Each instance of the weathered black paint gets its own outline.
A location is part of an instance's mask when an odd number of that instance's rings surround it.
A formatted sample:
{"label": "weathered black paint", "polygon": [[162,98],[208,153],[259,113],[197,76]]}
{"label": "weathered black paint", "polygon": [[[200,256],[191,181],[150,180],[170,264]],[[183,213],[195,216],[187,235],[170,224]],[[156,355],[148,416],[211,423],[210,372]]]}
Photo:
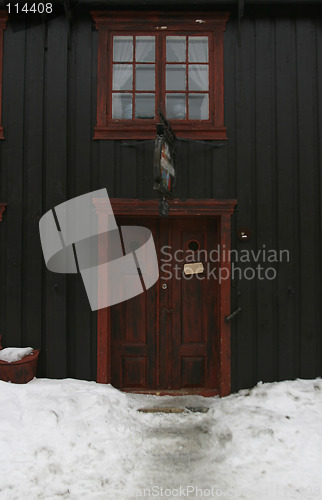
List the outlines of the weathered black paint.
{"label": "weathered black paint", "polygon": [[[232,6],[232,15],[225,32],[225,120],[229,138],[221,149],[212,149],[199,144],[178,142],[176,198],[238,198],[239,212],[233,218],[233,248],[258,250],[263,247],[290,250],[290,262],[278,264],[278,279],[270,281],[234,281],[232,289],[232,310],[242,307],[242,313],[232,321],[232,373],[233,389],[252,386],[255,382],[322,375],[321,320],[321,234],[322,212],[321,196],[322,92],[322,43],[320,10],[313,6],[275,8],[249,6],[247,2],[238,37],[237,5]],[[122,141],[92,141],[96,111],[97,37],[89,11],[94,2],[83,2],[74,10],[68,49],[68,22],[62,15],[47,24],[47,33],[41,25],[16,31],[9,21],[4,36],[3,99],[3,120],[5,140],[0,142],[0,201],[8,204],[0,230],[0,328],[4,346],[32,346],[41,349],[38,376],[96,379],[96,313],[91,313],[80,277],[54,274],[46,270],[42,256],[38,228],[39,217],[47,210],[69,198],[106,186],[110,197],[153,198],[153,144],[132,148],[122,146]],[[252,237],[247,243],[240,242],[236,236],[236,228],[249,227]]]}

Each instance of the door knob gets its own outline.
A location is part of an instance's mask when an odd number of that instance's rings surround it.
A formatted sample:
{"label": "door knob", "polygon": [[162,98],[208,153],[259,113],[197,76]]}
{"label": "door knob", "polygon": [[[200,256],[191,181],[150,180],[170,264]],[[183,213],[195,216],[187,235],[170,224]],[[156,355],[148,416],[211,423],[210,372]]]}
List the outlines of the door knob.
{"label": "door knob", "polygon": [[165,289],[163,290],[167,289],[167,284],[165,283],[162,284],[162,289]]}

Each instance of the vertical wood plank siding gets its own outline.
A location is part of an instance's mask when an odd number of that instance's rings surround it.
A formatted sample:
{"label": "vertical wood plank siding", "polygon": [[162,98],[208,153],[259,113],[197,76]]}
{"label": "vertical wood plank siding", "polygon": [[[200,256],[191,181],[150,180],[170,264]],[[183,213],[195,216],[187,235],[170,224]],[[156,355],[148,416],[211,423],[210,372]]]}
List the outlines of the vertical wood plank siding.
{"label": "vertical wood plank siding", "polygon": [[[290,261],[262,264],[276,268],[278,276],[275,280],[234,279],[232,283],[232,310],[242,306],[242,312],[232,323],[232,390],[253,386],[256,382],[322,376],[321,288],[322,182],[321,154],[322,134],[322,47],[321,18],[314,7],[279,9],[247,7],[238,35],[238,19],[233,11],[225,33],[224,59],[225,75],[225,122],[229,137],[220,150],[185,141],[178,144],[176,198],[237,198],[239,210],[232,220],[232,248],[239,250],[289,250]],[[36,347],[41,349],[38,376],[95,379],[97,314],[90,311],[81,277],[50,273],[44,266],[39,238],[38,221],[44,212],[67,199],[106,186],[111,197],[153,198],[152,143],[133,148],[124,146],[121,141],[92,141],[96,112],[97,56],[97,33],[93,26],[89,10],[75,11],[68,45],[68,23],[62,15],[49,22],[46,42],[43,26],[30,26],[17,30],[10,20],[4,33],[3,86],[3,120],[5,140],[0,141],[0,200],[8,205],[0,226],[0,329],[3,345]],[[252,236],[248,242],[240,242],[236,235],[239,227],[249,227]],[[243,270],[255,264],[236,262]]]}

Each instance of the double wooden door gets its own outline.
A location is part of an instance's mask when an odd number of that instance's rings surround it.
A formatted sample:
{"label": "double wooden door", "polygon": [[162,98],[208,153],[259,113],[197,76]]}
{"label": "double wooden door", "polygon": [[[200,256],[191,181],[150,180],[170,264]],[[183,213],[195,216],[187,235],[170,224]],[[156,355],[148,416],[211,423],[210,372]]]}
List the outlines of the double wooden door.
{"label": "double wooden door", "polygon": [[[180,217],[171,219],[118,217],[118,224],[122,226],[146,226],[152,231],[158,256],[160,278],[155,285],[142,294],[110,308],[111,350],[111,384],[117,388],[134,391],[167,392],[196,392],[200,393],[219,390],[219,368],[220,340],[219,330],[220,288],[218,280],[218,266],[219,224],[217,218]],[[141,245],[133,228],[133,251]]]}

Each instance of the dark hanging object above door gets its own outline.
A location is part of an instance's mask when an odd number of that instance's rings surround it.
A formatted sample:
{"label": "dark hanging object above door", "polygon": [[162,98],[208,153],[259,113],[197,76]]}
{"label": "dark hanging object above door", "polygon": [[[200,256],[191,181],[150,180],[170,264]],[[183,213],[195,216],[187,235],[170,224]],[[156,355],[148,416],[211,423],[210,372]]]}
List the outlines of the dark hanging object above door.
{"label": "dark hanging object above door", "polygon": [[172,193],[176,178],[175,165],[175,143],[176,137],[169,123],[160,110],[159,114],[161,122],[156,125],[157,129],[157,135],[155,141],[153,165],[154,171],[154,184],[153,189],[159,191],[164,199],[167,198],[172,198]]}
{"label": "dark hanging object above door", "polygon": [[159,203],[159,215],[164,217],[168,217],[169,213],[169,204],[165,196],[164,195],[160,198]]}
{"label": "dark hanging object above door", "polygon": [[[176,136],[169,122],[162,112],[163,111],[159,111],[160,122],[156,124],[156,138],[154,141],[153,168],[154,172],[154,182],[153,189],[159,191],[161,195],[159,203],[159,212],[160,216],[167,217],[169,214],[169,206],[167,198],[173,198],[173,190],[176,181],[175,158],[175,145],[177,140],[182,141],[202,144],[209,147],[216,148],[221,147],[224,145],[208,141],[204,141],[182,138]],[[128,143],[123,141],[122,146],[129,147],[138,147],[152,142],[152,140],[146,140]]]}

